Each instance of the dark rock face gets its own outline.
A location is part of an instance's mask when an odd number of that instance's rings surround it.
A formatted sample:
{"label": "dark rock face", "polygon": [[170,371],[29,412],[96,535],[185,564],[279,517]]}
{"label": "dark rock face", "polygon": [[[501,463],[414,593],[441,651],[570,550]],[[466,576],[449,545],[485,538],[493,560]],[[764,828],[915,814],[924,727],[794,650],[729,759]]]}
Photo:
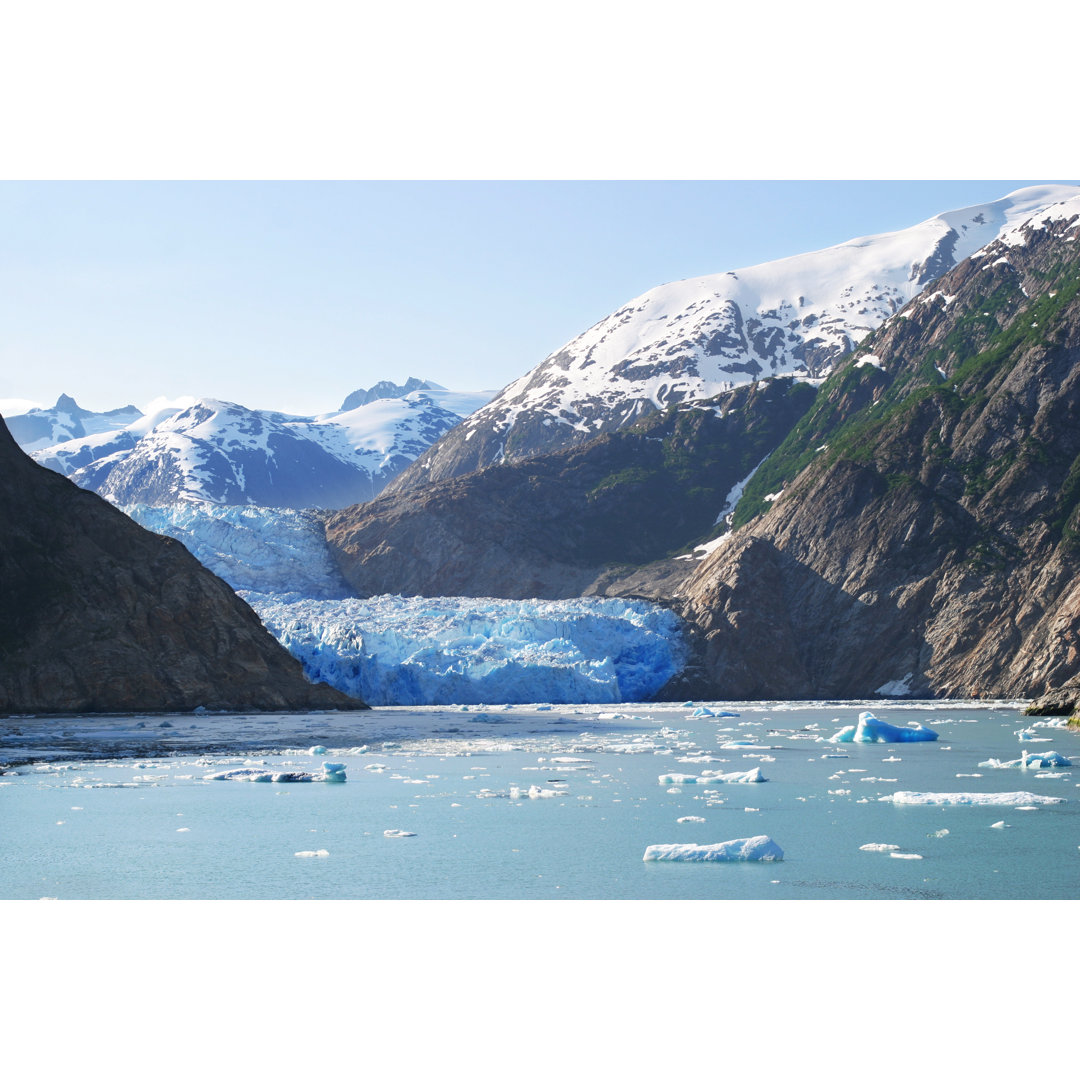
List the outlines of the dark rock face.
{"label": "dark rock face", "polygon": [[999,241],[939,279],[933,295],[917,299],[864,343],[822,387],[816,403],[746,489],[735,516],[741,528],[730,543],[701,564],[679,592],[682,613],[696,624],[704,642],[704,667],[718,697],[862,697],[899,681],[911,696],[1036,696],[1072,677],[1080,666],[1080,269],[1077,219],[1030,231],[1025,245],[1009,247]]}
{"label": "dark rock face", "polygon": [[17,446],[0,420],[0,713],[167,711],[197,708],[283,710],[366,707],[327,686],[308,683],[299,664],[276,642],[247,605],[175,541],[147,532],[100,498],[30,460]]}
{"label": "dark rock face", "polygon": [[626,430],[601,436],[583,446],[378,498],[327,517],[327,536],[345,578],[361,597],[379,594],[491,596],[516,599],[605,594],[664,596],[695,566],[693,560],[676,560],[671,557],[725,529],[716,522],[729,492],[778,444],[814,400],[814,390],[804,383],[778,380],[745,386],[712,401],[681,405],[649,416]]}
{"label": "dark rock face", "polygon": [[1075,675],[1060,686],[1050,690],[1033,701],[1024,711],[1025,715],[1042,716],[1073,716],[1080,710],[1080,675]]}

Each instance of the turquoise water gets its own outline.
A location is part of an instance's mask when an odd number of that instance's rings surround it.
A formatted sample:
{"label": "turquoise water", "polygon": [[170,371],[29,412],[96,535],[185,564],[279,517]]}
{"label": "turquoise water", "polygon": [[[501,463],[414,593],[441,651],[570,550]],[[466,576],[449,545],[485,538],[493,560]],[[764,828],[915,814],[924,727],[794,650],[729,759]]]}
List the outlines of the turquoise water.
{"label": "turquoise water", "polygon": [[[981,768],[979,762],[1052,749],[1076,760],[1080,739],[1073,731],[1030,727],[1038,742],[1019,743],[1015,732],[1032,724],[1010,705],[727,704],[738,718],[694,717],[688,707],[646,705],[566,708],[374,710],[359,717],[205,717],[156,730],[159,719],[72,722],[4,721],[0,749],[9,764],[0,780],[0,899],[83,899],[1074,899],[1080,886],[1080,768],[1034,770]],[[765,834],[786,853],[782,863],[699,864],[643,862],[648,844],[707,843]],[[896,725],[918,720],[940,733],[937,743],[831,745],[826,738],[855,720],[863,707]],[[1030,810],[1001,806],[904,806],[878,800],[899,790],[923,792],[1030,792],[1067,801]],[[207,781],[207,773],[241,767],[319,771],[324,760],[347,764],[346,784]],[[660,784],[661,774],[745,771],[756,766],[767,783]],[[869,843],[895,845],[914,860],[859,848]],[[308,752],[315,742],[330,748],[326,756]],[[387,837],[387,829],[416,835]]]}

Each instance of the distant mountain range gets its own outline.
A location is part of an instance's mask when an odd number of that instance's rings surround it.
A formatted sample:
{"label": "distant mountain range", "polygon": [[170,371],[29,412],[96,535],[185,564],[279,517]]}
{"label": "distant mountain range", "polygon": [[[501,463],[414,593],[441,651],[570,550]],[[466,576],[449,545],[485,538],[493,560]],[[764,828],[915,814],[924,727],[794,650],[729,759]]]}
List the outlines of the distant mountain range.
{"label": "distant mountain range", "polygon": [[411,377],[402,387],[385,381],[348,397],[363,402],[348,409],[308,418],[250,408],[206,397],[185,406],[166,406],[147,416],[130,406],[107,413],[91,413],[63,395],[52,410],[37,410],[8,420],[39,462],[118,504],[169,505],[198,501],[224,505],[258,505],[289,508],[340,507],[370,499],[419,454],[490,397],[489,393],[457,393]]}

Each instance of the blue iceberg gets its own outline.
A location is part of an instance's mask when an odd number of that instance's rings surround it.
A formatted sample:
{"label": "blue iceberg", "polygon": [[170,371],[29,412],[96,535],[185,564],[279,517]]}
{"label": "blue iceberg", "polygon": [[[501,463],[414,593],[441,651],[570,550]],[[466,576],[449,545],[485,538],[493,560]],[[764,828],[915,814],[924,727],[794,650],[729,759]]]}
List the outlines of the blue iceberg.
{"label": "blue iceberg", "polygon": [[931,729],[915,722],[905,727],[899,727],[878,719],[871,712],[865,711],[859,714],[858,725],[845,727],[829,739],[830,743],[884,743],[934,741],[938,739],[938,734]]}

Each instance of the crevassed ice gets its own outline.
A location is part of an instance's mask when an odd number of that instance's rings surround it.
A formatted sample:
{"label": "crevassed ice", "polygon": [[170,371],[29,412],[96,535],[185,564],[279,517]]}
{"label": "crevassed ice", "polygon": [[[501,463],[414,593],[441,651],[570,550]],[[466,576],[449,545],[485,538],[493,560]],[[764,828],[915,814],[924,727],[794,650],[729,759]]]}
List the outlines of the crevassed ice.
{"label": "crevassed ice", "polygon": [[587,598],[551,601],[478,598],[408,598],[385,596],[363,599],[321,600],[240,592],[279,641],[301,661],[310,679],[326,682],[373,705],[472,704],[499,702],[593,703],[648,700],[682,669],[688,655],[676,614],[646,602],[611,598]]}

